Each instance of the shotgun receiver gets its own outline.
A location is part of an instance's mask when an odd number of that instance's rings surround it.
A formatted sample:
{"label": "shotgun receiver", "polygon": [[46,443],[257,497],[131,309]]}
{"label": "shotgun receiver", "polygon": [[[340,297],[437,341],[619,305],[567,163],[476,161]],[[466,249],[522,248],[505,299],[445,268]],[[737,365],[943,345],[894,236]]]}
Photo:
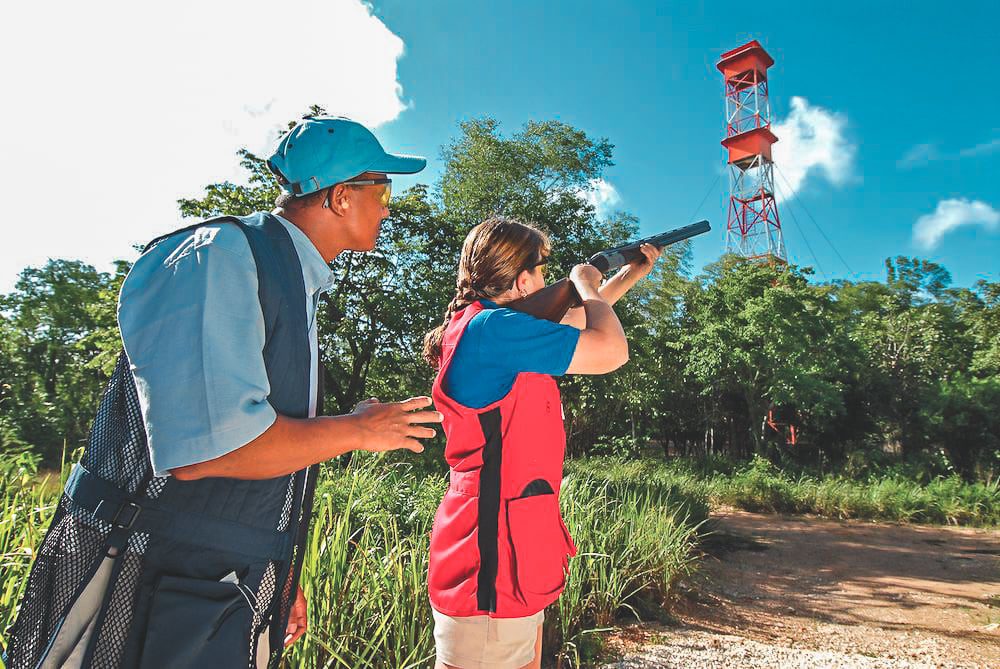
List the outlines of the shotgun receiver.
{"label": "shotgun receiver", "polygon": [[[647,243],[661,249],[665,247],[711,230],[707,219],[693,224],[638,240],[625,245],[602,251],[590,257],[587,262],[604,274],[616,270],[633,261],[643,257],[639,247]],[[559,323],[570,308],[580,306],[582,302],[573,283],[567,278],[558,281],[524,298],[508,303],[503,306],[543,319]]]}

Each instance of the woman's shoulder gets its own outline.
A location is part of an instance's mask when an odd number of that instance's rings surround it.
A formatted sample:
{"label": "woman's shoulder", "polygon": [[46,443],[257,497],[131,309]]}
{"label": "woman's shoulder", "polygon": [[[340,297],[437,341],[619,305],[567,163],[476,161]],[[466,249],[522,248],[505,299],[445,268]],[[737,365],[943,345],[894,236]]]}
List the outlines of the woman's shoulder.
{"label": "woman's shoulder", "polygon": [[574,329],[569,326],[556,323],[527,314],[505,306],[487,303],[482,311],[471,319],[469,325],[480,336],[499,339],[509,339],[540,336],[567,328]]}
{"label": "woman's shoulder", "polygon": [[518,324],[524,324],[529,325],[539,320],[533,316],[492,302],[483,301],[483,309],[470,320],[470,324],[475,323],[480,326],[499,327],[503,327],[514,326]]}

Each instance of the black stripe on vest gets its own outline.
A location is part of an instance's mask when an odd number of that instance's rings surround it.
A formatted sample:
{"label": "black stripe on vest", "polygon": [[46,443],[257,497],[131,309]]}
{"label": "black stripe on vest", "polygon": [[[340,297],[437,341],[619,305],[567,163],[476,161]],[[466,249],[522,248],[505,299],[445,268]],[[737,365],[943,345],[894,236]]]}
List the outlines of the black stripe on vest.
{"label": "black stripe on vest", "polygon": [[480,565],[477,587],[477,606],[479,610],[496,612],[496,578],[498,566],[498,524],[500,508],[500,480],[502,451],[501,428],[501,416],[499,407],[478,415],[485,441],[483,452],[483,464],[480,474],[478,513],[478,545],[480,556]]}

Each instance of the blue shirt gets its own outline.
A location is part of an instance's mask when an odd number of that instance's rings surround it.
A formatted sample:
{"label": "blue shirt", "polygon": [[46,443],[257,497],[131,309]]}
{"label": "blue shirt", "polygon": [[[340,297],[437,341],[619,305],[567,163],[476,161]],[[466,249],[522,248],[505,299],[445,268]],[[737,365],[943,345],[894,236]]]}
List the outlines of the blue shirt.
{"label": "blue shirt", "polygon": [[530,372],[559,376],[565,374],[574,354],[580,333],[577,328],[541,319],[483,300],[484,310],[472,318],[460,340],[443,383],[444,390],[451,398],[470,408],[482,408],[503,398],[511,389],[519,372]]}
{"label": "blue shirt", "polygon": [[[255,262],[244,233],[232,223],[203,226],[192,232],[165,239],[137,260],[124,281],[119,299],[118,318],[124,346],[132,366],[155,475],[168,475],[168,470],[217,458],[252,441],[272,425],[277,414],[268,402],[269,384],[263,359],[264,323],[258,296],[258,282]],[[301,262],[306,293],[303,306],[306,310],[311,353],[310,416],[315,416],[317,343],[316,313],[319,297],[332,284],[333,272],[307,236],[287,220],[276,217],[287,229]]]}

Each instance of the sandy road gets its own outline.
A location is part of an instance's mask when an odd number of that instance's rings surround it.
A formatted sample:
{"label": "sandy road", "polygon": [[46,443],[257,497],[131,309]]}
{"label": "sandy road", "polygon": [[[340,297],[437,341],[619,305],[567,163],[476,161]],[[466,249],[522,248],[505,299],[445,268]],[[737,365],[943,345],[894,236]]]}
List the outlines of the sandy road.
{"label": "sandy road", "polygon": [[709,540],[700,575],[683,584],[676,611],[678,625],[631,627],[614,636],[613,643],[624,652],[624,659],[606,666],[621,669],[667,667],[1000,667],[1000,532],[989,530],[850,522],[727,511],[713,515],[714,536]]}

